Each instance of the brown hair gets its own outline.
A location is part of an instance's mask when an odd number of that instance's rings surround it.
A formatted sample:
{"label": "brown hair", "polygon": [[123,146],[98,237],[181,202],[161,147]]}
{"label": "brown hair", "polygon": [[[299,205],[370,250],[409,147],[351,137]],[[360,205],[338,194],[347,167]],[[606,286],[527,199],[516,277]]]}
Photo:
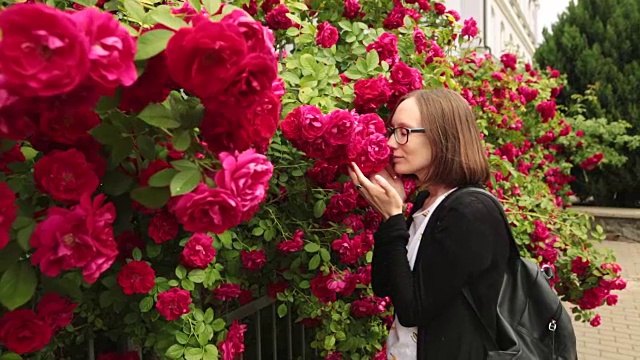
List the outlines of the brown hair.
{"label": "brown hair", "polygon": [[[418,90],[405,95],[399,100],[398,104],[407,99],[412,98],[416,101],[424,128],[432,150],[431,166],[425,178],[419,180],[425,185],[435,184],[451,187],[458,187],[468,185],[484,184],[489,180],[490,174],[489,164],[482,145],[475,117],[465,99],[454,91],[444,88],[426,90]],[[390,118],[392,120],[395,109]]]}

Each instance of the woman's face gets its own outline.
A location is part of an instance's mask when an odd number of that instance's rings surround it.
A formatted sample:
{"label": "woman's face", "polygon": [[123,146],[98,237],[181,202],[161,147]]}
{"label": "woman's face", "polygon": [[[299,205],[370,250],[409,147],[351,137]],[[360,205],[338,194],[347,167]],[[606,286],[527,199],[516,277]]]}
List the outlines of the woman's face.
{"label": "woman's face", "polygon": [[[431,162],[432,151],[428,139],[424,133],[414,133],[408,134],[408,141],[404,144],[400,144],[392,134],[387,140],[392,152],[392,163],[396,173],[406,175],[413,174],[423,179]],[[392,119],[390,126],[394,128],[402,127],[410,129],[419,128],[423,128],[423,124],[421,118],[419,109],[415,99],[409,98],[399,104]]]}

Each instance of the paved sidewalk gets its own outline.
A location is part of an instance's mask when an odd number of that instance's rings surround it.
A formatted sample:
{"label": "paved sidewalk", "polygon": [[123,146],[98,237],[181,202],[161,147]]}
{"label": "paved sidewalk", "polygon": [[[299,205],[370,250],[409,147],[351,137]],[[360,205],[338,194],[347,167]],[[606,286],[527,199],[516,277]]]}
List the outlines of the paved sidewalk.
{"label": "paved sidewalk", "polygon": [[601,306],[598,310],[602,317],[602,324],[596,328],[592,327],[588,324],[576,323],[575,327],[578,343],[579,360],[640,360],[640,243],[616,241],[606,241],[596,247],[601,248],[608,248],[613,250],[623,270],[623,277],[627,282],[627,288],[619,293],[619,301],[616,306]]}

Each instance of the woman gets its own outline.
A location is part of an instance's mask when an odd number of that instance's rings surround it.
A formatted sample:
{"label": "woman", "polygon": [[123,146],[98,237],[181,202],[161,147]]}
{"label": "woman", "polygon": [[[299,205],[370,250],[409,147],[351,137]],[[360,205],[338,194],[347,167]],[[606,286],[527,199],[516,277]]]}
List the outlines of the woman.
{"label": "woman", "polygon": [[[472,192],[464,192],[450,200],[434,220],[431,216],[441,202],[457,189],[472,186],[481,186],[488,181],[490,174],[488,162],[480,140],[475,119],[467,103],[459,94],[447,89],[419,90],[403,97],[392,115],[388,142],[393,154],[391,168],[368,180],[354,163],[349,173],[360,192],[385,219],[376,233],[372,267],[372,287],[377,296],[389,296],[394,304],[395,318],[387,342],[388,359],[477,360],[486,358],[485,340],[487,335],[480,319],[486,324],[492,337],[496,339],[496,317],[498,298],[509,255],[509,237],[499,210],[486,196]],[[404,193],[402,182],[397,175],[415,175],[428,195],[419,197],[407,222],[402,214]],[[478,310],[478,317],[463,294],[462,288],[468,289]]]}

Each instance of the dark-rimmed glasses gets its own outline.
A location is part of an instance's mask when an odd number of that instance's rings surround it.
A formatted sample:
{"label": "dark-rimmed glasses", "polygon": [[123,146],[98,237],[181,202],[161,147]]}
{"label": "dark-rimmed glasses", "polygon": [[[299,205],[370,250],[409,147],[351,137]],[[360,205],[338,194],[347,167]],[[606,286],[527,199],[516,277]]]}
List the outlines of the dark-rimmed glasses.
{"label": "dark-rimmed glasses", "polygon": [[394,128],[390,127],[387,127],[387,133],[386,135],[388,139],[393,133],[395,139],[398,144],[402,145],[407,143],[409,139],[409,135],[412,133],[426,133],[425,128],[412,128],[398,127]]}

